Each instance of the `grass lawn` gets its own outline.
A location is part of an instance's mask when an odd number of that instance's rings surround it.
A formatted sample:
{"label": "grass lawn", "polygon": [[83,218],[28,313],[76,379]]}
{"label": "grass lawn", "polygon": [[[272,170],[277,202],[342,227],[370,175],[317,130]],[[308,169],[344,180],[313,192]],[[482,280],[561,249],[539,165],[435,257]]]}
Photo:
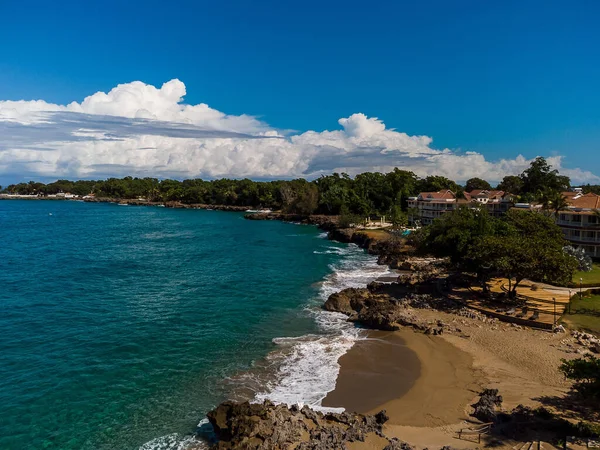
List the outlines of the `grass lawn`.
{"label": "grass lawn", "polygon": [[386,231],[382,229],[378,229],[370,230],[360,229],[362,230],[357,230],[357,232],[365,234],[371,238],[379,240],[389,239],[391,235]]}
{"label": "grass lawn", "polygon": [[596,334],[600,334],[600,295],[591,295],[585,296],[584,292],[584,296],[581,300],[578,295],[574,295],[571,302],[571,312],[574,314],[564,314],[562,317],[562,321],[566,323],[571,328],[584,330],[592,332]]}
{"label": "grass lawn", "polygon": [[583,298],[580,299],[579,294],[573,295],[571,302],[571,311],[581,313],[583,309],[587,313],[595,313],[600,317],[600,295],[592,295],[583,293]]}
{"label": "grass lawn", "polygon": [[600,264],[594,263],[592,271],[588,272],[576,272],[573,277],[573,283],[577,286],[579,286],[580,278],[584,280],[581,282],[585,285],[590,285],[592,284],[600,286]]}

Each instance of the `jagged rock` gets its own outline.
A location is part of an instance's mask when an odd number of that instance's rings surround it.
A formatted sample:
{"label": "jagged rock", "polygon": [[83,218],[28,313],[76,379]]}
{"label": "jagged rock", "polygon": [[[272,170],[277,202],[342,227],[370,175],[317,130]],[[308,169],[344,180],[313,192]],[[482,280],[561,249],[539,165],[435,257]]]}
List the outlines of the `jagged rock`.
{"label": "jagged rock", "polygon": [[[412,308],[435,308],[443,310],[457,308],[454,303],[445,299],[438,299],[426,294],[414,294],[410,293],[400,298],[393,297],[386,293],[379,293],[381,284],[373,284],[370,289],[360,288],[349,288],[333,294],[328,299],[323,306],[326,310],[344,313],[349,316],[349,321],[357,322],[367,327],[381,330],[392,331],[397,330],[404,326],[409,326],[421,330],[427,330],[427,325],[419,317],[411,312]],[[443,328],[448,328],[446,324],[440,323],[432,334],[441,334]]]}
{"label": "jagged rock", "polygon": [[414,447],[407,443],[399,440],[396,438],[394,438],[390,440],[390,443],[382,450],[412,450],[415,448]]}
{"label": "jagged rock", "polygon": [[375,307],[365,308],[358,313],[358,321],[362,324],[368,327],[380,330],[393,331],[398,330],[402,327],[397,323],[400,321],[402,312],[398,307],[388,303],[384,304],[382,303],[376,309]]}
{"label": "jagged rock", "polygon": [[439,335],[443,334],[443,328],[439,328],[429,327],[425,329],[424,333],[430,335]]}
{"label": "jagged rock", "polygon": [[350,228],[337,228],[330,231],[328,235],[328,239],[337,241],[345,243],[351,243],[355,232],[355,230]]}
{"label": "jagged rock", "polygon": [[344,313],[349,315],[355,312],[351,306],[351,297],[356,294],[347,290],[344,290],[330,295],[326,302],[324,303],[323,308],[328,311]]}
{"label": "jagged rock", "polygon": [[[225,402],[207,414],[209,420],[219,441],[211,448],[215,450],[283,450],[289,448],[308,450],[329,450],[346,448],[346,443],[364,441],[367,434],[374,433],[383,437],[382,430],[383,424],[389,419],[384,410],[374,416],[346,413],[322,413],[314,411],[305,406],[301,410],[297,407],[288,408],[284,405],[275,405],[267,401],[261,404]],[[409,447],[389,447],[392,449]],[[391,446],[393,441],[388,441]]]}
{"label": "jagged rock", "polygon": [[399,276],[397,282],[403,285],[413,286],[428,283],[433,281],[437,279],[441,273],[441,269],[434,265],[427,265],[415,270],[408,274],[403,274]]}
{"label": "jagged rock", "polygon": [[498,395],[498,389],[484,389],[479,395],[480,397],[477,403],[470,405],[475,409],[471,415],[484,422],[495,422],[497,415],[497,407],[500,407],[503,401],[502,396]]}

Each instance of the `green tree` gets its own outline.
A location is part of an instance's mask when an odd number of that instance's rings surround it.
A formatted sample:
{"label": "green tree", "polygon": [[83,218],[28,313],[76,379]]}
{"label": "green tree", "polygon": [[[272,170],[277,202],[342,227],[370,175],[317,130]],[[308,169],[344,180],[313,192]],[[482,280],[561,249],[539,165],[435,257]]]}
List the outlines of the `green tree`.
{"label": "green tree", "polygon": [[560,368],[565,377],[574,381],[574,388],[583,395],[595,398],[600,398],[600,358],[590,355],[585,357],[568,361],[563,359]]}
{"label": "green tree", "polygon": [[565,210],[569,207],[569,203],[567,199],[561,191],[546,190],[539,194],[538,200],[542,206],[542,210],[549,215],[554,215],[556,218],[561,211]]}
{"label": "green tree", "polygon": [[522,192],[536,195],[547,190],[561,192],[570,189],[570,181],[568,177],[559,175],[559,171],[555,169],[542,157],[537,157],[530,165],[530,167],[523,172],[520,177],[523,182]]}
{"label": "green tree", "polygon": [[424,179],[418,181],[418,192],[437,192],[443,190],[450,190],[456,194],[457,193],[462,192],[462,188],[455,182],[445,177],[441,176],[429,176]]}
{"label": "green tree", "polygon": [[335,172],[333,175],[321,177],[315,181],[320,193],[319,203],[320,211],[326,214],[331,214],[335,215],[340,214],[340,211],[343,205],[348,203],[349,197],[349,192],[352,188],[353,181],[351,179],[346,173],[341,176]]}
{"label": "green tree", "polygon": [[600,195],[600,185],[590,185],[589,183],[586,185],[581,186],[582,189],[584,194],[590,193],[594,193],[595,194]]}
{"label": "green tree", "polygon": [[412,207],[407,209],[407,214],[409,223],[413,225],[418,221],[420,216],[420,212],[418,208],[416,207]]}
{"label": "green tree", "polygon": [[389,213],[391,222],[395,227],[400,227],[408,225],[408,217],[407,215],[398,204],[394,204],[391,208]]}
{"label": "green tree", "polygon": [[467,192],[470,192],[474,190],[491,190],[492,188],[490,184],[486,181],[480,178],[475,177],[470,179],[466,182],[464,190]]}
{"label": "green tree", "polygon": [[518,176],[510,175],[504,177],[500,184],[497,186],[497,190],[500,190],[515,195],[519,195],[522,193],[524,184],[522,179]]}
{"label": "green tree", "polygon": [[363,219],[358,215],[351,213],[347,206],[344,204],[341,208],[340,213],[338,220],[338,226],[342,228],[348,228],[353,227],[362,223]]}
{"label": "green tree", "polygon": [[561,230],[551,218],[535,212],[520,210],[510,210],[503,219],[496,219],[488,215],[485,209],[462,207],[436,220],[429,228],[416,235],[413,241],[421,252],[441,257],[448,257],[457,270],[475,273],[485,290],[490,276],[496,273],[505,275],[509,280],[510,295],[514,296],[520,283],[526,278],[542,282],[563,284],[571,280],[578,262],[563,251],[565,240]]}
{"label": "green tree", "polygon": [[[501,236],[497,243],[501,250],[497,253],[501,255],[496,262],[498,268],[509,280],[509,290],[512,296],[516,296],[516,289],[525,278],[547,283],[564,284],[570,282],[577,267],[577,261],[563,250],[566,244],[562,231],[555,223],[553,219],[532,211],[518,210],[509,210],[503,220],[507,227],[507,232]],[[515,283],[511,283],[514,277]]]}
{"label": "green tree", "polygon": [[391,172],[387,173],[385,176],[388,182],[388,185],[391,190],[390,195],[394,200],[405,212],[407,208],[407,201],[409,197],[416,196],[418,193],[418,177],[412,172],[398,169],[397,167]]}

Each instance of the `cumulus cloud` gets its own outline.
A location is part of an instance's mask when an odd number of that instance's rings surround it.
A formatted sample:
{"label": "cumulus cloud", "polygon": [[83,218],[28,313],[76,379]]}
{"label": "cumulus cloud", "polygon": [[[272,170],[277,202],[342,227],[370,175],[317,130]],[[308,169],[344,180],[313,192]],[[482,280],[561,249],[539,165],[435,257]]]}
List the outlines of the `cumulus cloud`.
{"label": "cumulus cloud", "polygon": [[[287,135],[255,117],[248,115],[229,115],[203,104],[189,105],[182,102],[187,90],[182,82],[176,79],[165,83],[159,88],[138,81],[119,85],[107,93],[98,92],[77,103],[58,105],[42,101],[0,101],[0,174],[20,174],[25,176],[86,178],[129,175],[184,178],[191,177],[251,177],[270,178],[313,177],[334,171],[354,174],[368,170],[388,171],[396,167],[412,170],[419,175],[439,174],[460,181],[476,176],[498,182],[505,174],[518,174],[531,162],[523,157],[489,162],[481,153],[432,148],[432,138],[427,136],[412,136],[386,127],[380,119],[359,113],[337,120],[341,128],[331,131],[309,131],[299,134]],[[586,170],[562,168],[562,157],[551,157],[550,163],[577,182],[600,182],[600,178]]]}

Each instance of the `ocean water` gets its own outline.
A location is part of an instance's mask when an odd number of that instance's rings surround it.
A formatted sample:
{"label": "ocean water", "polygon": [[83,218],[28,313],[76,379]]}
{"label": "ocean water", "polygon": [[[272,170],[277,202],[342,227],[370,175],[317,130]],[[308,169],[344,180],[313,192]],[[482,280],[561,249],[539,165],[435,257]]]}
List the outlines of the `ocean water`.
{"label": "ocean water", "polygon": [[0,406],[0,449],[98,449],[185,450],[193,440],[192,435],[208,410],[228,398],[308,404],[318,408],[323,397],[334,388],[338,369],[337,361],[363,334],[345,321],[345,317],[318,308],[329,294],[345,287],[361,286],[387,272],[356,246],[331,242],[315,227],[271,221],[247,221],[238,213],[50,201],[0,201]]}

